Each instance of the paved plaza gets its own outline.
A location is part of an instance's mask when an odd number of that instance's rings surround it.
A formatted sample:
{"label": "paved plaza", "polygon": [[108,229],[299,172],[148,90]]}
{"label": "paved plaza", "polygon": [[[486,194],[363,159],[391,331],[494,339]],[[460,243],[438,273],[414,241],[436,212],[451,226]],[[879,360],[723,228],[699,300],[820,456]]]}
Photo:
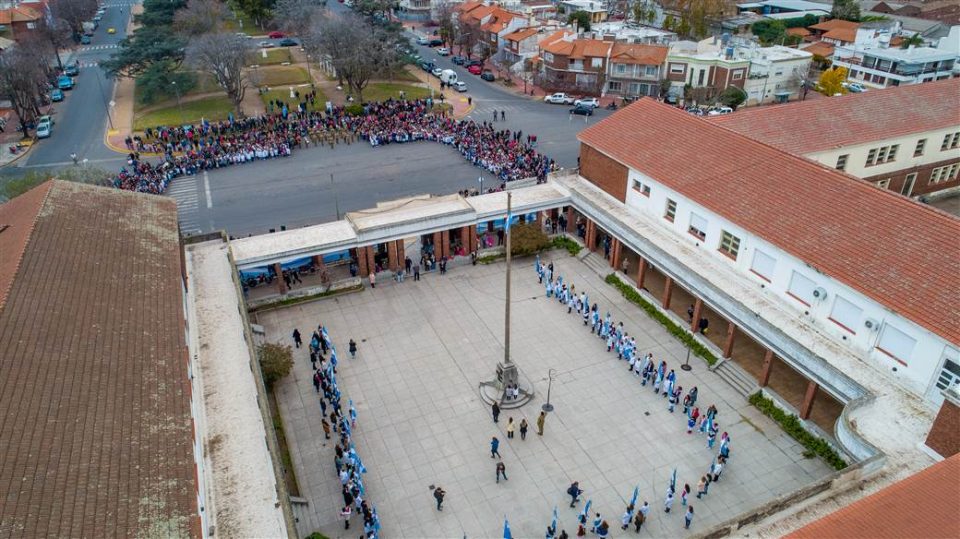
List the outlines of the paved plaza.
{"label": "paved plaza", "polygon": [[[337,382],[359,411],[354,440],[368,470],[365,479],[368,499],[375,504],[383,521],[383,537],[500,537],[505,515],[516,537],[543,537],[554,507],[559,508],[560,528],[575,536],[577,513],[588,498],[610,524],[612,537],[635,535],[619,529],[620,518],[635,486],[640,486],[639,503],[648,500],[652,511],[640,535],[671,538],[697,532],[832,472],[822,461],[802,457],[802,448],[693,356],[691,373],[679,370],[687,349],[638,308],[630,304],[583,263],[561,251],[551,251],[558,272],[635,336],[641,353],[649,351],[675,369],[684,391],[698,385],[701,411],[715,403],[721,431],[732,437],[730,462],[703,501],[692,497],[696,515],[690,532],[685,532],[679,498],[669,515],[662,508],[672,469],[678,469],[678,491],[687,482],[693,490],[717,451],[707,449],[704,435],[688,435],[681,407],[669,414],[666,401],[640,382],[577,318],[554,300],[547,300],[534,274],[532,257],[518,260],[514,264],[512,354],[523,375],[535,385],[536,399],[519,410],[504,410],[497,425],[478,393],[478,382],[491,378],[503,352],[504,263],[454,267],[447,275],[425,274],[420,282],[379,282],[378,288],[259,314],[253,321],[265,325],[268,340],[290,344],[294,326],[307,337],[319,323],[326,325],[341,357]],[[331,537],[357,537],[363,524],[355,517],[347,534],[337,515],[342,501],[333,463],[333,440],[325,443],[306,345],[296,350],[294,372],[278,384],[278,396],[302,498],[310,504],[296,508],[301,536],[317,530]],[[536,435],[535,419],[546,398],[548,369],[556,369],[551,398],[556,410],[548,416],[544,437]],[[509,480],[495,483],[495,461],[490,459],[490,437],[497,436]],[[517,422],[526,417],[531,427],[526,439],[507,439],[505,425],[511,415]],[[586,492],[577,509],[570,509],[566,488],[576,479]],[[441,485],[447,493],[443,512],[437,512],[430,485]],[[360,344],[357,359],[349,359],[346,344],[351,337]]]}

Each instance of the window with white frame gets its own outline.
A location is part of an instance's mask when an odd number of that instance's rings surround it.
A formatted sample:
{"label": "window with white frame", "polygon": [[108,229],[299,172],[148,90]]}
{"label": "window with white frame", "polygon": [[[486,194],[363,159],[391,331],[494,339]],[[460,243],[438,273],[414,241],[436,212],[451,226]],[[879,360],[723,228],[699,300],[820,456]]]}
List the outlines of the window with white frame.
{"label": "window with white frame", "polygon": [[695,213],[691,212],[690,221],[688,232],[702,241],[706,236],[706,232],[708,225],[707,220]]}
{"label": "window with white frame", "polygon": [[546,52],[544,54],[544,60],[547,62],[552,62],[554,61],[554,57],[552,53]]}
{"label": "window with white frame", "polygon": [[837,162],[835,168],[841,171],[845,170],[846,164],[850,154],[843,154],[838,157]]}
{"label": "window with white frame", "polygon": [[622,83],[619,81],[609,81],[608,84],[608,91],[611,92],[620,92],[622,88]]}
{"label": "window with white frame", "polygon": [[733,72],[732,79],[735,80],[739,80],[743,78],[743,70],[736,70]]}
{"label": "window with white frame", "polygon": [[736,261],[738,255],[740,243],[740,238],[724,230],[722,232],[719,250],[729,256]]}
{"label": "window with white frame", "polygon": [[626,66],[625,64],[617,63],[618,64],[614,64],[614,69],[617,74],[622,74],[626,73]]}
{"label": "window with white frame", "polygon": [[675,219],[677,207],[677,203],[671,199],[667,199],[666,204],[666,208],[664,218],[671,222],[673,222]]}
{"label": "window with white frame", "polygon": [[680,74],[684,73],[685,69],[685,65],[683,64],[670,64],[670,73],[675,74]]}
{"label": "window with white frame", "polygon": [[811,305],[814,299],[813,293],[816,288],[815,282],[794,270],[792,275],[788,290],[788,294],[807,306]]}
{"label": "window with white frame", "polygon": [[957,178],[958,170],[960,170],[960,164],[955,164],[936,168],[931,171],[931,175],[928,184],[936,184],[953,180]]}
{"label": "window with white frame", "polygon": [[920,139],[917,143],[915,148],[914,157],[918,157],[923,155],[927,139]]}
{"label": "window with white frame", "polygon": [[645,75],[648,76],[657,76],[659,71],[659,66],[645,66]]}
{"label": "window with white frame", "polygon": [[902,331],[886,323],[876,345],[877,349],[904,365],[907,365],[911,357],[917,341]]}
{"label": "window with white frame", "polygon": [[592,67],[597,68],[598,68],[602,67],[604,59],[599,57],[593,57],[591,63]]}
{"label": "window with white frame", "polygon": [[881,180],[876,183],[877,187],[884,189],[888,189],[891,180],[892,179],[888,178],[887,179]]}
{"label": "window with white frame", "polygon": [[917,173],[911,173],[905,176],[905,180],[901,188],[900,193],[905,196],[910,196],[914,187],[916,179],[918,175]]}
{"label": "window with white frame", "polygon": [[960,143],[960,131],[955,133],[949,133],[944,136],[941,147],[941,151],[945,151],[949,149],[953,149],[957,148]]}
{"label": "window with white frame", "polygon": [[755,249],[751,267],[752,272],[768,282],[772,281],[776,264],[776,259],[760,250]]}
{"label": "window with white frame", "polygon": [[856,329],[859,325],[863,310],[840,296],[836,296],[833,307],[829,319],[845,330],[856,335]]}
{"label": "window with white frame", "polygon": [[872,166],[894,161],[895,161],[899,146],[900,145],[890,145],[869,150],[865,166]]}

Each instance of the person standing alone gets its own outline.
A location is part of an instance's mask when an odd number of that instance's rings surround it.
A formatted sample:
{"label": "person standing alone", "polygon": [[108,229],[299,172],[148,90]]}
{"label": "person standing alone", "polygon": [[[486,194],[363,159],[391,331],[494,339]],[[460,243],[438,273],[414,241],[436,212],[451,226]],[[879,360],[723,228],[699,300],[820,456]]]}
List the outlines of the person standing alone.
{"label": "person standing alone", "polygon": [[292,337],[295,343],[296,348],[300,348],[302,344],[302,338],[300,333],[298,329],[296,327],[293,332]]}

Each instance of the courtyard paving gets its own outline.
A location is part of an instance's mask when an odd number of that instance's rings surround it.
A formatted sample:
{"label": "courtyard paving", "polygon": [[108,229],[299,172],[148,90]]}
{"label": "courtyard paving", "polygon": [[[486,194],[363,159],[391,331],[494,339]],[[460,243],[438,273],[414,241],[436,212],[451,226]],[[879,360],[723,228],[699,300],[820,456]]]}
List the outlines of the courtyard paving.
{"label": "courtyard paving", "polygon": [[[635,485],[653,509],[641,535],[673,538],[700,531],[832,472],[820,460],[803,458],[802,448],[693,356],[691,373],[679,370],[687,350],[657,323],[623,298],[586,265],[562,251],[551,252],[557,272],[618,319],[637,340],[639,350],[667,360],[685,391],[696,384],[701,410],[715,403],[721,431],[731,434],[731,460],[705,500],[692,499],[696,519],[686,533],[679,499],[670,514],[663,513],[663,501],[672,471],[677,468],[679,489],[688,482],[693,490],[714,456],[702,435],[687,435],[681,407],[671,415],[664,400],[645,387],[565,308],[545,298],[528,257],[514,262],[512,356],[538,393],[533,402],[518,410],[504,411],[496,425],[478,394],[478,382],[492,378],[502,350],[505,263],[454,268],[446,275],[426,274],[420,282],[382,282],[374,289],[259,314],[255,321],[265,326],[268,340],[290,344],[294,326],[307,336],[320,323],[326,325],[343,358],[337,379],[346,398],[352,398],[359,413],[354,440],[368,470],[364,484],[383,521],[383,537],[501,537],[504,516],[508,517],[514,537],[542,537],[556,505],[561,527],[574,537],[579,508],[570,510],[566,488],[576,479],[611,527],[611,537],[634,535],[619,530],[619,521]],[[345,533],[337,515],[342,501],[334,469],[332,444],[324,440],[306,347],[296,350],[294,371],[278,385],[278,396],[301,493],[310,505],[296,508],[301,536],[317,530],[331,537],[359,536],[359,519]],[[544,437],[536,436],[535,419],[546,398],[548,369],[556,369],[551,398],[556,410],[548,416]],[[492,436],[498,437],[509,480],[496,485],[488,446]],[[525,417],[532,426],[526,440],[506,438],[506,419],[511,416],[518,422]],[[430,486],[440,485],[448,492],[443,512],[436,511]],[[350,337],[360,343],[357,358],[350,360],[346,351]]]}

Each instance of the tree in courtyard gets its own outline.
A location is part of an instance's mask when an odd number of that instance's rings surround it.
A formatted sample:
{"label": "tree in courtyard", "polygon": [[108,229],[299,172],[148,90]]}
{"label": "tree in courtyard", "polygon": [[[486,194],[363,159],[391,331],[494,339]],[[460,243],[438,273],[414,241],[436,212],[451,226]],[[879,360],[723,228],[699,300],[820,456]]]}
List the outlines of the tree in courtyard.
{"label": "tree in courtyard", "polygon": [[194,67],[213,76],[219,87],[223,89],[231,100],[237,112],[241,112],[240,105],[244,97],[246,88],[246,81],[243,69],[246,64],[250,47],[248,40],[233,33],[222,32],[202,35],[194,38],[189,45],[187,51],[187,60]]}
{"label": "tree in courtyard", "polygon": [[830,18],[835,19],[839,19],[857,22],[860,20],[861,16],[860,6],[858,0],[834,0],[830,15]]}
{"label": "tree in courtyard", "polygon": [[27,131],[27,124],[33,122],[39,115],[40,90],[45,87],[47,79],[42,64],[38,63],[36,57],[26,44],[16,46],[0,51],[0,99],[9,101],[20,122],[20,131],[26,135]]}
{"label": "tree in courtyard", "polygon": [[263,29],[267,21],[271,18],[274,5],[274,0],[237,0],[237,4],[243,12],[249,16],[260,29]]}
{"label": "tree in courtyard", "polygon": [[289,374],[292,369],[293,363],[292,350],[290,346],[272,343],[264,343],[258,347],[258,357],[264,382],[267,388],[271,388],[273,384],[280,380]]}
{"label": "tree in courtyard", "polygon": [[395,4],[394,0],[356,0],[354,4],[354,11],[362,15],[369,17],[379,16],[385,19]]}
{"label": "tree in courtyard", "polygon": [[510,229],[511,241],[511,254],[515,256],[529,255],[544,249],[549,245],[550,241],[538,223],[524,223],[520,224],[511,225]]}
{"label": "tree in courtyard", "polygon": [[908,49],[912,46],[917,47],[924,45],[924,41],[922,37],[919,33],[917,33],[903,39],[901,46],[902,49]]}
{"label": "tree in courtyard", "polygon": [[848,70],[844,67],[835,67],[825,71],[821,75],[818,84],[818,91],[824,95],[831,96],[846,94],[847,90],[843,85],[847,78]]}
{"label": "tree in courtyard", "polygon": [[569,24],[575,24],[577,28],[585,32],[590,31],[591,25],[591,18],[589,13],[585,11],[579,10],[569,14],[567,22]]}
{"label": "tree in courtyard", "polygon": [[189,37],[217,31],[226,19],[227,13],[223,3],[218,0],[189,0],[186,7],[177,11],[174,16],[174,26],[179,33]]}
{"label": "tree in courtyard", "polygon": [[783,45],[790,46],[798,44],[802,39],[798,36],[786,34],[787,26],[785,21],[764,19],[754,23],[751,27],[751,31],[760,41],[764,45]]}
{"label": "tree in courtyard", "polygon": [[326,0],[277,0],[273,10],[273,17],[278,26],[287,33],[302,36],[310,29],[315,18],[320,15]]}

